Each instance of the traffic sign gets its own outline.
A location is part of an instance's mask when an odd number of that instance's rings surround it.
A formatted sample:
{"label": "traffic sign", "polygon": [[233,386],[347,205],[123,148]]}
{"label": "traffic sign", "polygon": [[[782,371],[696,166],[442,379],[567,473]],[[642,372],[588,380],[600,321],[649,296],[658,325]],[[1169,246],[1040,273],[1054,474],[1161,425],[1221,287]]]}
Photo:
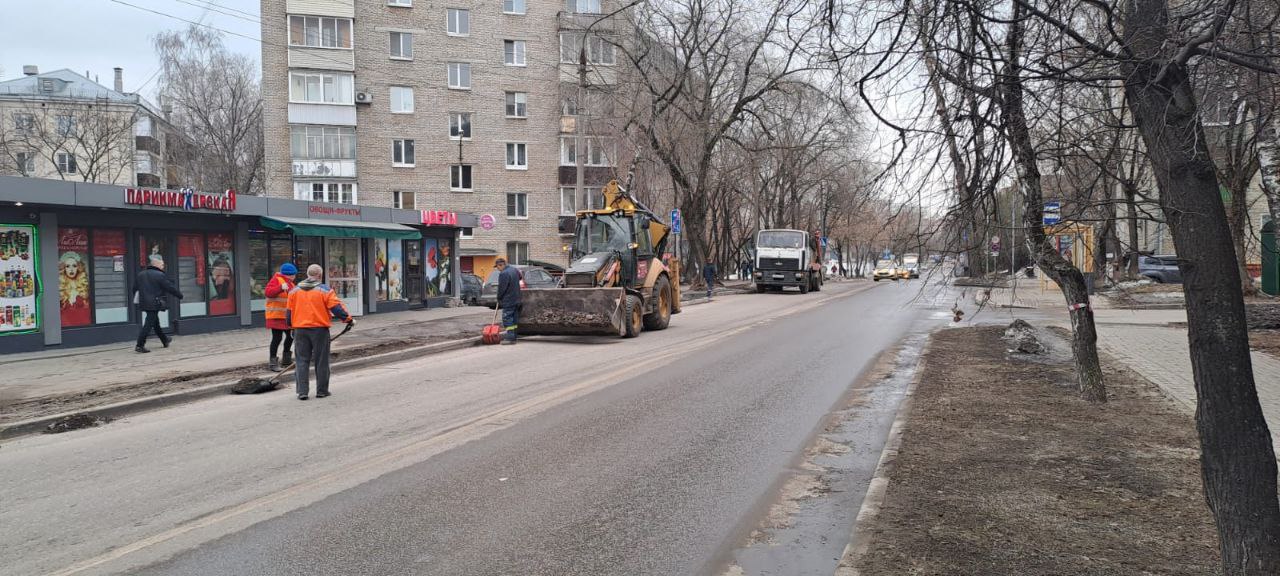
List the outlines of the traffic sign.
{"label": "traffic sign", "polygon": [[1061,220],[1061,202],[1055,201],[1045,202],[1043,210],[1042,219],[1043,225],[1053,225],[1058,224]]}
{"label": "traffic sign", "polygon": [[672,232],[676,234],[680,234],[682,226],[679,209],[672,209],[670,213],[670,219]]}

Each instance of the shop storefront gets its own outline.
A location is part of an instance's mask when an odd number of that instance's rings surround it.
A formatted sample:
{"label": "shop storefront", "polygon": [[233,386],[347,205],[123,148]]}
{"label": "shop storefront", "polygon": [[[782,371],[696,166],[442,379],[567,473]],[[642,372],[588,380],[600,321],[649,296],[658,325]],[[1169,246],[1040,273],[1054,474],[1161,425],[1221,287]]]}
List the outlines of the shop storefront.
{"label": "shop storefront", "polygon": [[459,225],[475,219],[473,215],[455,215],[451,224],[429,220],[421,212],[350,206],[187,191],[150,190],[26,178],[0,177],[0,353],[36,350],[49,346],[73,346],[132,340],[140,315],[131,297],[134,279],[153,253],[165,258],[166,272],[185,297],[171,300],[160,321],[167,332],[189,334],[261,325],[267,279],[286,261],[293,261],[302,272],[311,263],[323,266],[326,282],[335,288],[351,313],[359,315],[434,305],[455,291],[457,267],[451,257]]}

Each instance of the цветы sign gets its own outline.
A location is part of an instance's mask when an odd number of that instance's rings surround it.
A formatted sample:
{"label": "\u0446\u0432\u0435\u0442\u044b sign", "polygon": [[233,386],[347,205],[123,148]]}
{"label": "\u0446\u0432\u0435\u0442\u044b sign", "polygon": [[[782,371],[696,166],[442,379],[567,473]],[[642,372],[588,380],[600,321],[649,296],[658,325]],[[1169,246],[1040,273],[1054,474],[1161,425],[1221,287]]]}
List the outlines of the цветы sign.
{"label": "\u0446\u0432\u0435\u0442\u044b sign", "polygon": [[125,204],[152,206],[166,208],[176,208],[188,211],[193,210],[207,210],[227,212],[235,212],[236,204],[236,191],[228,190],[220,194],[197,192],[189,188],[178,190],[162,190],[139,188],[125,188]]}

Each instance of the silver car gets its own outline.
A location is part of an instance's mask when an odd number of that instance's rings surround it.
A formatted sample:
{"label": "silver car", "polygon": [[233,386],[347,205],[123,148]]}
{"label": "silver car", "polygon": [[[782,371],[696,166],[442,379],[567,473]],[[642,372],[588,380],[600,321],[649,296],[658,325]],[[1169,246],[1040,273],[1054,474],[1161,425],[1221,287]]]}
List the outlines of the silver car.
{"label": "silver car", "polygon": [[1181,274],[1177,264],[1177,255],[1140,255],[1139,260],[1139,274],[1157,283],[1182,283]]}
{"label": "silver car", "polygon": [[[553,276],[541,267],[524,265],[513,265],[522,275],[522,289],[536,289],[555,288],[559,286],[559,280]],[[495,269],[490,272],[488,277],[483,284],[479,298],[479,303],[490,308],[496,308],[498,279],[499,271]]]}

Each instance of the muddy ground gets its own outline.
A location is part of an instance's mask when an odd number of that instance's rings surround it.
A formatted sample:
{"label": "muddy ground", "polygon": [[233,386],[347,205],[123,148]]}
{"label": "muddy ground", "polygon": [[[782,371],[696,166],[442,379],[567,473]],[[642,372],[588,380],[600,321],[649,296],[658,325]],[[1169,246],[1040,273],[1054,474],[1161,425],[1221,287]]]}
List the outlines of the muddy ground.
{"label": "muddy ground", "polygon": [[[248,366],[229,366],[214,371],[181,373],[145,381],[124,383],[71,393],[33,397],[0,404],[0,427],[22,421],[52,415],[80,411],[134,399],[155,396],[217,384],[229,384],[249,376],[271,376],[260,363]],[[353,345],[335,349],[331,354],[331,362],[350,360],[420,346],[476,336],[481,326],[468,319],[424,323],[420,326],[396,326],[366,330]],[[287,384],[292,381],[292,371],[282,374],[281,380]]]}
{"label": "muddy ground", "polygon": [[1201,491],[1197,444],[1192,419],[1178,410],[1151,384],[1113,363],[1104,363],[1111,402],[1094,406],[1079,400],[1065,354],[1037,360],[1007,357],[999,326],[945,330],[935,335],[909,412],[899,456],[892,468],[883,509],[859,530],[870,546],[857,565],[864,575],[1053,575],[1220,574],[1215,530]]}
{"label": "muddy ground", "polygon": [[1250,349],[1265,352],[1280,360],[1280,330],[1250,330],[1249,337]]}

